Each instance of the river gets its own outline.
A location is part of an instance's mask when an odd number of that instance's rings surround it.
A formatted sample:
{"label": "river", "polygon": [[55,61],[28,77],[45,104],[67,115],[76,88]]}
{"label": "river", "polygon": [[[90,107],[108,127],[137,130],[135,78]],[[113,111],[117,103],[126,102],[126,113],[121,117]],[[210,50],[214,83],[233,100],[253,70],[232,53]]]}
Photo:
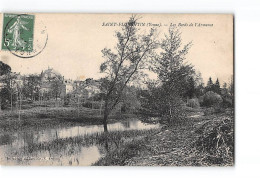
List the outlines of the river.
{"label": "river", "polygon": [[[65,146],[59,146],[49,149],[49,148],[38,150],[33,149],[32,146],[44,144],[59,139],[63,140],[70,138],[74,138],[87,135],[93,135],[103,132],[103,125],[87,125],[85,126],[78,126],[68,127],[49,129],[29,131],[28,130],[13,132],[15,133],[1,134],[0,137],[0,163],[6,165],[76,165],[74,166],[81,165],[87,166],[92,164],[99,160],[103,156],[105,156],[106,152],[103,146],[93,144],[86,146],[79,143],[75,145],[69,144]],[[108,124],[108,130],[111,131],[142,130],[146,130],[160,127],[159,124],[148,124],[144,123],[137,119],[127,119],[127,120],[110,124]]]}

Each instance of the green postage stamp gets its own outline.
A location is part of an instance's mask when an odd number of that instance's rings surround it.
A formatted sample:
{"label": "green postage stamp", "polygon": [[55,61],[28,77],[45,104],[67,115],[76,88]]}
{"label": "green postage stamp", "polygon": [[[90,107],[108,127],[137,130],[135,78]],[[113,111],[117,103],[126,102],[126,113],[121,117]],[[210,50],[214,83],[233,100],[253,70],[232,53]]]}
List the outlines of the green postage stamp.
{"label": "green postage stamp", "polygon": [[3,25],[2,46],[2,50],[16,51],[31,52],[32,52],[33,48],[34,25],[34,23],[35,15],[21,14],[15,14],[5,13],[3,17]]}

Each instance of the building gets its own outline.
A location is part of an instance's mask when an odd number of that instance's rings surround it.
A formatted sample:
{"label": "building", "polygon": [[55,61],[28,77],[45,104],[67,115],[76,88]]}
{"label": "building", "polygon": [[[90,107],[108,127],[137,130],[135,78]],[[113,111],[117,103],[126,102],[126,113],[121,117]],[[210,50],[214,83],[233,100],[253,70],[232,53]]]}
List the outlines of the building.
{"label": "building", "polygon": [[95,95],[99,93],[101,93],[100,86],[100,81],[98,80],[94,80],[93,78],[89,78],[87,79],[86,80],[86,86],[85,88],[87,92],[88,90],[88,96],[89,98],[94,96]]}
{"label": "building", "polygon": [[48,68],[47,70],[41,72],[40,77],[40,95],[42,96],[48,94],[48,96],[54,95],[53,92],[53,87],[55,93],[55,88],[59,91],[59,95],[58,96],[63,99],[66,95],[70,94],[72,98],[78,98],[78,97],[82,98],[87,99],[101,92],[100,89],[100,81],[89,78],[84,81],[76,80],[74,81],[70,79],[64,79],[64,76],[63,76],[58,72],[52,68]]}
{"label": "building", "polygon": [[[73,92],[74,88],[73,83],[73,81],[69,79],[69,80],[63,80],[64,87],[65,91],[65,94],[69,94]],[[62,78],[64,79],[64,77]]]}
{"label": "building", "polygon": [[[41,80],[40,85],[40,95],[43,96],[45,94],[49,94],[52,90],[52,86],[54,83],[55,82],[62,84],[63,84],[63,78],[60,73],[53,69],[48,67],[48,69],[44,71],[41,72],[40,77]],[[65,90],[61,89],[60,88],[61,92]]]}

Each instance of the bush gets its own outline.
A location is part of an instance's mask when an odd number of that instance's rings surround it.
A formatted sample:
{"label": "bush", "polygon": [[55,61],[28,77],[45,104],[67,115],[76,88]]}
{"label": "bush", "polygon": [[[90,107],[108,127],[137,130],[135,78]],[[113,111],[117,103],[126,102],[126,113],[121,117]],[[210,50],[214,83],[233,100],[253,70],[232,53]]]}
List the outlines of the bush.
{"label": "bush", "polygon": [[87,103],[83,103],[82,106],[86,108],[92,108],[92,103],[90,102],[85,102]]}
{"label": "bush", "polygon": [[9,104],[10,106],[10,95],[11,97],[10,92],[7,88],[2,88],[4,89],[0,89],[0,98],[1,102],[0,100],[1,104],[1,109],[5,109],[8,108]]}
{"label": "bush", "polygon": [[70,95],[66,95],[64,101],[64,106],[68,106],[70,103],[70,97],[71,99]]}
{"label": "bush", "polygon": [[[81,105],[86,108],[96,109],[100,109],[101,105],[102,104],[98,101],[87,101]],[[104,107],[104,106],[105,105],[101,106]]]}
{"label": "bush", "polygon": [[208,107],[212,107],[212,106],[216,107],[220,105],[223,101],[222,97],[218,94],[212,91],[208,91],[207,93],[202,96],[202,105]]}
{"label": "bush", "polygon": [[200,106],[198,98],[191,98],[193,99],[188,99],[187,104],[188,107],[195,108],[199,108]]}
{"label": "bush", "polygon": [[203,163],[212,165],[221,165],[225,164],[232,165],[234,157],[234,128],[233,118],[225,117],[223,117],[217,120],[211,120],[210,122],[206,123],[199,128],[195,133],[201,134],[201,136],[192,144],[197,150],[202,151],[204,157],[202,161]]}
{"label": "bush", "polygon": [[223,97],[223,107],[228,108],[233,107],[233,103],[232,99],[227,97]]}
{"label": "bush", "polygon": [[161,113],[162,118],[160,122],[169,126],[180,124],[182,124],[185,120],[187,117],[187,113],[185,109],[186,105],[181,99],[182,98],[175,98],[175,100],[172,100],[172,101],[171,105],[165,107],[165,109],[166,109],[164,113]]}

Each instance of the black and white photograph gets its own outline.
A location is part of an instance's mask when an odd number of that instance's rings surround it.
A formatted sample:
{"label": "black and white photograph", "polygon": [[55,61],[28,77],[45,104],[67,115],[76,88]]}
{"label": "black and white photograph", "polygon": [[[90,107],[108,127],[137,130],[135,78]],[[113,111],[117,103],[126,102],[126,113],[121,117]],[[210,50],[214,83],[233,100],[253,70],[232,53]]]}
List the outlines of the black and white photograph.
{"label": "black and white photograph", "polygon": [[232,14],[94,14],[12,13],[1,13],[1,25],[0,87],[0,164],[10,166],[205,166],[233,166],[235,145],[234,138],[234,108],[235,104],[234,85],[233,26],[234,18]]}

